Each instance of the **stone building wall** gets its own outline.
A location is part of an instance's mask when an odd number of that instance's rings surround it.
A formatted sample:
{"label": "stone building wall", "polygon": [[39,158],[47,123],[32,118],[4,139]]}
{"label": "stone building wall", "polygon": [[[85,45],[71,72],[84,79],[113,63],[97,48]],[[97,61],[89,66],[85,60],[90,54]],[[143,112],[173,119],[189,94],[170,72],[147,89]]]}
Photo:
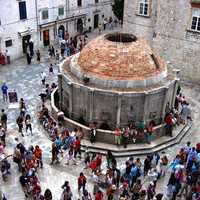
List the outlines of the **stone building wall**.
{"label": "stone building wall", "polygon": [[[24,36],[29,35],[30,35],[34,43],[37,41],[37,26],[36,22],[35,5],[35,1],[33,0],[26,1],[26,7],[27,19],[20,20],[19,7],[19,1],[8,0],[4,1],[2,0],[0,4],[0,50],[4,52],[7,49],[11,59],[12,62],[12,60],[22,56],[23,55],[23,51],[22,42]],[[12,45],[6,47],[5,42],[9,40],[13,41],[12,42]]]}
{"label": "stone building wall", "polygon": [[200,48],[200,32],[194,31],[191,30],[192,18],[192,9],[200,9],[200,4],[191,4],[192,0],[170,0],[166,1],[160,0],[152,0],[150,16],[146,17],[137,15],[137,1],[131,0],[125,0],[124,29],[133,33],[144,36],[150,43],[152,46],[165,60],[170,62],[173,67],[181,70],[181,77],[185,79],[194,81],[199,83],[200,79],[200,64],[199,60]]}
{"label": "stone building wall", "polygon": [[[112,0],[99,0],[99,3],[97,3],[93,0],[82,0],[82,6],[80,7],[77,6],[77,0],[72,0],[68,1],[64,0],[23,0],[26,2],[27,18],[28,19],[20,20],[19,17],[19,0],[1,0],[0,7],[0,50],[4,52],[7,49],[12,60],[23,56],[22,39],[25,36],[30,35],[34,43],[35,50],[39,47],[44,47],[44,31],[47,31],[49,35],[49,43],[53,44],[58,42],[58,38],[57,35],[59,27],[63,26],[69,33],[71,37],[72,36],[77,34],[77,22],[80,17],[83,21],[84,27],[88,29],[90,25],[93,30],[94,20],[94,15],[97,14],[99,15],[99,23],[103,24],[102,23],[104,18],[113,17],[112,6]],[[42,19],[42,11],[48,10],[48,19]],[[60,16],[59,17],[58,10],[59,7],[64,7],[64,15]],[[12,40],[12,46],[6,47],[4,43],[8,40]]]}

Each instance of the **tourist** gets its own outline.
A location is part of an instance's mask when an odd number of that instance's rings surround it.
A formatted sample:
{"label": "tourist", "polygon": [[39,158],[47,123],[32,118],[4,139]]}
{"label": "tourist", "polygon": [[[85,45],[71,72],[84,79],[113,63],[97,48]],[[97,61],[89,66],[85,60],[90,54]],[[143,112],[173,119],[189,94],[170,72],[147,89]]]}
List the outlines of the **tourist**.
{"label": "tourist", "polygon": [[26,54],[27,64],[30,65],[31,63],[31,59],[32,59],[28,51]]}
{"label": "tourist", "polygon": [[116,145],[120,145],[121,143],[121,131],[119,127],[116,127],[115,132],[114,130],[115,143]]}
{"label": "tourist", "polygon": [[144,170],[143,170],[144,172],[144,176],[146,176],[148,172],[151,168],[151,157],[149,156],[147,156],[144,161]]}
{"label": "tourist", "polygon": [[108,21],[109,25],[109,29],[112,30],[113,28],[113,20],[111,16],[109,19],[109,23]]}
{"label": "tourist", "polygon": [[6,48],[5,54],[6,60],[6,64],[10,64],[10,55],[7,49]]}
{"label": "tourist", "polygon": [[51,45],[51,53],[54,58],[55,58],[55,50],[53,45]]}
{"label": "tourist", "polygon": [[1,65],[5,65],[6,63],[6,58],[4,54],[0,51],[0,63]]}
{"label": "tourist", "polygon": [[60,200],[72,200],[72,198],[73,194],[72,194],[70,186],[67,186],[63,188],[63,190]]}
{"label": "tourist", "polygon": [[152,137],[153,132],[155,124],[153,121],[151,121],[148,126],[145,132],[146,137],[146,141],[149,145],[151,143]]}
{"label": "tourist", "polygon": [[81,189],[82,187],[83,193],[85,191],[85,187],[87,182],[87,180],[83,173],[81,172],[79,177],[78,178],[78,191],[82,190]]}
{"label": "tourist", "polygon": [[38,145],[36,145],[35,148],[34,152],[33,152],[35,156],[37,163],[38,168],[40,166],[42,168],[43,168],[42,153],[42,151]]}
{"label": "tourist", "polygon": [[49,75],[53,75],[54,73],[53,69],[53,65],[52,62],[49,66]]}
{"label": "tourist", "polygon": [[28,130],[29,130],[32,136],[33,134],[32,133],[32,129],[31,118],[29,114],[27,114],[25,118],[26,132],[27,134]]}
{"label": "tourist", "polygon": [[41,81],[43,86],[45,86],[46,78],[46,73],[43,71],[41,74]]}
{"label": "tourist", "polygon": [[19,172],[21,172],[22,168],[22,156],[18,145],[16,145],[15,149],[14,147],[13,160],[16,164],[17,162]]}
{"label": "tourist", "polygon": [[21,98],[19,102],[20,116],[21,114],[24,118],[25,116],[26,110],[26,106],[25,102],[23,98]]}
{"label": "tourist", "polygon": [[69,148],[67,160],[66,166],[67,165],[71,164],[69,163],[72,159],[74,165],[76,165],[76,161],[74,155],[74,147],[72,143]]}
{"label": "tourist", "polygon": [[3,101],[6,102],[7,102],[8,98],[8,87],[5,82],[4,82],[1,88],[3,97]]}
{"label": "tourist", "polygon": [[0,126],[0,140],[5,147],[6,145],[6,132],[1,123]]}
{"label": "tourist", "polygon": [[83,191],[82,200],[92,200],[91,194],[86,190]]}
{"label": "tourist", "polygon": [[90,141],[92,144],[96,142],[96,129],[94,125],[93,125],[91,129],[90,130]]}
{"label": "tourist", "polygon": [[76,136],[76,138],[74,144],[74,150],[75,148],[74,153],[74,158],[76,159],[77,154],[79,154],[79,158],[81,159],[81,142],[79,138],[79,137]]}
{"label": "tourist", "polygon": [[88,150],[88,148],[86,148],[84,155],[84,156],[85,169],[87,169],[89,167],[90,161],[90,154]]}
{"label": "tourist", "polygon": [[33,57],[34,53],[34,44],[32,40],[33,39],[30,39],[28,45],[29,45],[29,49],[31,58]]}
{"label": "tourist", "polygon": [[7,130],[7,114],[6,114],[4,109],[2,109],[1,112],[2,112],[1,115],[1,122],[2,126],[5,130],[6,132]]}
{"label": "tourist", "polygon": [[107,163],[107,167],[110,168],[112,163],[113,159],[115,159],[111,151],[109,150],[108,149],[106,157]]}
{"label": "tourist", "polygon": [[172,137],[173,122],[172,114],[170,113],[166,115],[165,119],[166,127],[165,125],[166,131],[166,135],[167,135],[171,137]]}
{"label": "tourist", "polygon": [[100,22],[98,26],[98,30],[99,36],[101,33],[102,26]]}
{"label": "tourist", "polygon": [[58,156],[58,152],[55,142],[53,142],[52,145],[51,154],[52,152],[51,163],[49,164],[54,164],[54,161],[56,161],[56,163],[59,163]]}
{"label": "tourist", "polygon": [[122,131],[123,142],[124,148],[127,148],[128,141],[129,139],[130,131],[129,127],[125,127],[127,128]]}
{"label": "tourist", "polygon": [[153,200],[155,193],[155,187],[153,182],[150,182],[150,183],[147,189],[147,200]]}
{"label": "tourist", "polygon": [[10,173],[11,175],[10,168],[11,166],[6,157],[3,157],[2,161],[1,159],[1,164],[0,168],[2,176],[2,178],[4,182],[7,181],[7,177]]}
{"label": "tourist", "polygon": [[103,193],[100,189],[96,194],[95,196],[95,200],[103,200]]}
{"label": "tourist", "polygon": [[108,23],[106,18],[104,18],[103,23],[104,30],[106,30],[107,23]]}
{"label": "tourist", "polygon": [[23,130],[23,121],[24,119],[22,115],[20,114],[17,119],[16,122],[18,126],[18,132],[21,133],[22,137],[24,137]]}
{"label": "tourist", "polygon": [[131,189],[132,195],[132,200],[139,200],[139,195],[140,191],[142,188],[142,184],[140,179],[137,179],[136,182]]}
{"label": "tourist", "polygon": [[122,188],[119,188],[121,192],[120,193],[120,198],[123,197],[125,199],[129,199],[130,197],[128,190],[128,182],[126,181],[124,181],[122,186],[120,187]]}
{"label": "tourist", "polygon": [[44,193],[44,200],[52,200],[53,199],[52,194],[50,189],[46,189]]}
{"label": "tourist", "polygon": [[40,63],[41,57],[41,55],[39,49],[38,49],[36,53],[36,55],[38,63]]}
{"label": "tourist", "polygon": [[56,57],[56,63],[59,63],[60,57],[58,50],[56,50],[56,55],[55,53]]}

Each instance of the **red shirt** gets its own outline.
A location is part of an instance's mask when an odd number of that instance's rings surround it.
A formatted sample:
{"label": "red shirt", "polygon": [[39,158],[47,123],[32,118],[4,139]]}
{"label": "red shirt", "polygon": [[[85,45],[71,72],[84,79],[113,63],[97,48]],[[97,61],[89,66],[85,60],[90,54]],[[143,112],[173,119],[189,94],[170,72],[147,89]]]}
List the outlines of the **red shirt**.
{"label": "red shirt", "polygon": [[84,176],[80,176],[78,179],[78,185],[82,185],[86,184],[86,177]]}
{"label": "red shirt", "polygon": [[97,193],[95,196],[95,200],[103,200],[103,194],[101,193]]}
{"label": "red shirt", "polygon": [[79,139],[75,141],[75,147],[76,149],[80,149],[81,145],[81,143]]}
{"label": "red shirt", "polygon": [[168,115],[165,120],[165,121],[167,124],[168,125],[173,125],[172,116],[170,115]]}
{"label": "red shirt", "polygon": [[114,133],[116,136],[120,136],[121,134],[121,130],[118,128],[116,128],[114,132]]}
{"label": "red shirt", "polygon": [[101,166],[102,160],[102,156],[100,155],[98,155],[96,159],[97,166]]}

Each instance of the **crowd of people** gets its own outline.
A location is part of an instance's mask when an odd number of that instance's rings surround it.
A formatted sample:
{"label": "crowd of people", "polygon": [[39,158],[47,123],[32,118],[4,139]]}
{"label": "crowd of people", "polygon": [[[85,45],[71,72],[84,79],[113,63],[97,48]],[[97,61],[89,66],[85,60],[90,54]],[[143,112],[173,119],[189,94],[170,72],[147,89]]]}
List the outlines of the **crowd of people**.
{"label": "crowd of people", "polygon": [[[77,178],[77,189],[80,195],[78,200],[175,200],[184,196],[188,200],[200,200],[200,182],[199,178],[200,154],[200,142],[195,147],[189,142],[178,151],[176,157],[170,162],[169,157],[158,152],[151,155],[147,155],[144,159],[131,157],[127,158],[125,162],[121,162],[115,157],[111,151],[107,151],[106,156],[99,153],[93,153],[86,149],[83,153],[81,150],[81,144],[84,134],[81,128],[76,128],[71,131],[63,125],[63,121],[64,113],[59,112],[56,120],[52,117],[48,108],[45,103],[50,97],[51,93],[56,87],[55,83],[50,84],[46,83],[46,73],[42,71],[41,78],[41,83],[44,89],[40,95],[42,103],[38,116],[39,120],[52,142],[51,151],[51,165],[59,164],[64,159],[66,167],[71,164],[76,165],[83,160],[84,165]],[[37,200],[53,200],[53,195],[51,190],[47,188],[43,194],[38,173],[39,170],[43,170],[43,151],[40,145],[26,147],[23,143],[19,142],[19,138],[15,138],[12,159],[17,166],[20,174],[19,181],[22,187],[25,197]],[[142,120],[139,124],[132,123],[127,127],[123,128],[117,127],[114,132],[116,145],[124,144],[125,149],[130,141],[134,143],[142,137],[147,143],[151,143],[153,132],[154,134],[155,122],[151,121],[147,126]],[[181,123],[186,124],[192,120],[189,104],[179,88],[177,94],[175,102],[175,106],[171,109],[167,104],[165,120],[166,127],[166,134],[172,136],[173,127]],[[61,57],[69,56],[81,50],[87,42],[87,35],[71,38],[61,42],[60,47],[61,51],[55,50],[52,44],[49,48],[48,53],[50,63],[49,66],[49,75],[54,74],[54,69],[53,62],[58,63]],[[5,156],[7,125],[7,114],[3,108],[1,112],[0,135],[0,167],[3,181],[7,181],[13,163],[8,160],[9,157]],[[19,115],[16,120],[18,131],[22,137],[33,135],[32,118],[29,112],[25,101],[22,97],[19,101]],[[56,196],[62,200],[73,200],[76,192],[70,185],[70,180],[66,180],[62,186],[62,193]],[[92,123],[90,133],[90,143],[96,143],[96,125]],[[1,88],[5,103],[8,97],[8,86],[4,83]],[[160,190],[160,184],[169,173],[170,173],[168,182],[164,189]],[[88,185],[89,181],[93,186],[93,190],[91,193]],[[37,59],[40,63],[40,51],[36,52]],[[113,22],[105,22],[107,26],[111,26]],[[106,167],[105,172],[103,165],[105,159],[106,161]],[[30,50],[31,57],[34,53]]]}

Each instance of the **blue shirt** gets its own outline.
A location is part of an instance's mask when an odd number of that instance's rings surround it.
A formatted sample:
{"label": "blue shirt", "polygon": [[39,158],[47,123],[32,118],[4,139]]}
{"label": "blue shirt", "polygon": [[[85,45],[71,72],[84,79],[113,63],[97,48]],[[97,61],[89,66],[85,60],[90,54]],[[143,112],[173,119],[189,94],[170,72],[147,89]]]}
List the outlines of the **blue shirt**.
{"label": "blue shirt", "polygon": [[4,95],[5,93],[6,95],[8,88],[6,84],[5,84],[3,84],[1,88],[1,89]]}

